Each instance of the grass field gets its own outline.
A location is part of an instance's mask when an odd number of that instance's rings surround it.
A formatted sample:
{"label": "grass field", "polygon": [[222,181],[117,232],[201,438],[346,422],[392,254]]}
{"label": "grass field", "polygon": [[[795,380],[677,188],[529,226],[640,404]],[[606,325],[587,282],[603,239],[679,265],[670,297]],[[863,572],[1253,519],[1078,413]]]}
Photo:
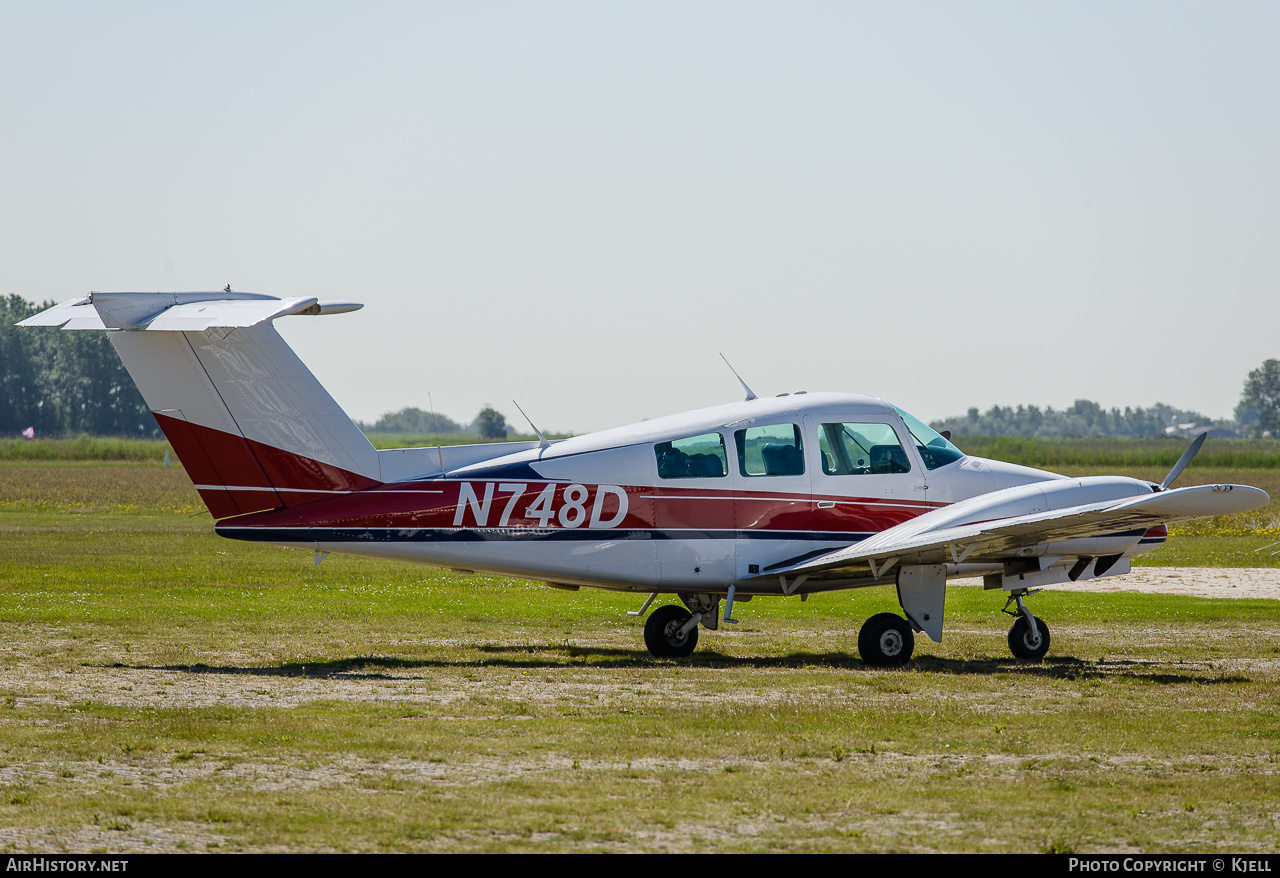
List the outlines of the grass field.
{"label": "grass field", "polygon": [[[115,461],[158,462],[164,459],[166,452],[172,453],[171,445],[164,439],[133,439],[82,435],[76,438],[43,438],[36,440],[17,438],[0,438],[0,461]],[[366,435],[376,448],[384,449],[444,445],[477,444],[483,441],[478,434],[464,433],[442,434],[370,433]],[[536,435],[513,433],[508,436],[508,442],[535,440]],[[550,439],[567,438],[564,434],[549,434]]]}
{"label": "grass field", "polygon": [[[1280,841],[1280,602],[1122,594],[1038,593],[1031,603],[1053,628],[1053,650],[1042,664],[1009,659],[999,597],[965,588],[951,590],[944,644],[918,642],[917,658],[904,669],[871,670],[856,657],[856,631],[866,616],[897,607],[891,589],[738,605],[739,626],[704,636],[688,662],[653,661],[642,646],[635,598],[332,556],[317,567],[306,552],[218,540],[181,468],[148,463],[0,462],[0,844],[14,851],[307,850],[380,851],[1274,851]],[[1148,559],[1274,567],[1275,508],[1247,518],[1192,526]],[[1191,469],[1179,483],[1231,481],[1258,485],[1280,498],[1280,471]]]}
{"label": "grass field", "polygon": [[[1159,482],[1187,448],[1189,441],[1183,438],[971,436],[955,436],[955,443],[968,454],[1059,471],[1066,467],[1151,467],[1160,470]],[[1214,439],[1207,442],[1196,457],[1196,466],[1223,468],[1280,468],[1280,442],[1274,439],[1247,440],[1241,439]]]}

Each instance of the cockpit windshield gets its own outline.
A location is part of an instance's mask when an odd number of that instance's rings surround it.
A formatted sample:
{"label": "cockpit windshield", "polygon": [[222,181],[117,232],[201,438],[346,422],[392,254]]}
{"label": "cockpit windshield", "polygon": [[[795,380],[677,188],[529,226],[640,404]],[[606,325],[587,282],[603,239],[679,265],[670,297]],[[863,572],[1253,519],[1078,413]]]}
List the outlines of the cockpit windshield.
{"label": "cockpit windshield", "polygon": [[894,406],[914,439],[919,453],[927,469],[933,470],[961,459],[966,455],[930,427],[899,407]]}

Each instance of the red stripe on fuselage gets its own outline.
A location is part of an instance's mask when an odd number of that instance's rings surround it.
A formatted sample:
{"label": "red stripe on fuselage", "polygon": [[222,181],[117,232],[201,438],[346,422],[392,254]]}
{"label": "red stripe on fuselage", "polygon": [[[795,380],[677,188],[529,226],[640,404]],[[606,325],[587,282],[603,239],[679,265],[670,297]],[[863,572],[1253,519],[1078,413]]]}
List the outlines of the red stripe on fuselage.
{"label": "red stripe on fuselage", "polygon": [[[329,464],[252,440],[247,441],[271,484],[283,495],[290,489],[315,490],[360,491],[380,485],[378,481]],[[311,502],[299,495],[295,502]]]}
{"label": "red stripe on fuselage", "polygon": [[198,491],[215,519],[314,502],[320,496],[313,491],[358,491],[377,486],[377,481],[301,455],[225,432],[159,413],[153,413],[195,485],[202,486]]}
{"label": "red stripe on fuselage", "polygon": [[[293,509],[261,512],[236,521],[235,525],[252,527],[381,528],[589,528],[593,519],[608,523],[607,529],[710,530],[748,530],[847,533],[869,533],[884,530],[945,504],[918,501],[803,495],[789,493],[634,486],[608,486],[542,482],[513,483],[438,479],[394,484],[316,501]],[[618,501],[612,490],[625,491],[628,506],[625,516],[617,518]],[[554,490],[549,506],[539,507],[536,501],[549,484]],[[834,502],[831,508],[817,509],[818,501]],[[566,489],[583,488],[566,500]]]}

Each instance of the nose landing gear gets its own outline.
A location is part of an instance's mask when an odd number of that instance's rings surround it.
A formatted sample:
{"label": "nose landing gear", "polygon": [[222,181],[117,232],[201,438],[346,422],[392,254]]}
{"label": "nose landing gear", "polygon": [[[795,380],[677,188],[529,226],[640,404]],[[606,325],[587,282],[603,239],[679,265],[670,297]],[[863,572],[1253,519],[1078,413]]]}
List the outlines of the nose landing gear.
{"label": "nose landing gear", "polygon": [[[1033,616],[1023,601],[1024,596],[1032,592],[1020,590],[1012,593],[1002,612],[1017,618],[1008,632],[1008,643],[1010,650],[1015,657],[1027,660],[1038,660],[1044,657],[1050,646],[1050,635],[1048,627],[1040,618]],[[1016,610],[1010,610],[1009,605],[1016,603]]]}

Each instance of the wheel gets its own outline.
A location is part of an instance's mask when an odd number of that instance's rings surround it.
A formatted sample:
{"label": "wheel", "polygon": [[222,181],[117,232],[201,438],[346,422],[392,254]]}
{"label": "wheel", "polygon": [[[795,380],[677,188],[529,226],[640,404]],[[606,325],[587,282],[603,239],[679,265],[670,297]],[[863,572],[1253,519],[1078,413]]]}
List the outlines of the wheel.
{"label": "wheel", "polygon": [[904,664],[910,659],[914,649],[914,634],[909,622],[903,618],[891,613],[881,613],[870,618],[861,628],[858,641],[860,655],[867,664],[877,666],[895,666]]}
{"label": "wheel", "polygon": [[1011,651],[1014,656],[1021,659],[1036,660],[1043,658],[1050,646],[1050,635],[1048,627],[1039,617],[1035,617],[1035,621],[1039,634],[1039,642],[1034,644],[1032,634],[1025,617],[1019,616],[1010,629],[1008,635],[1008,644]]}
{"label": "wheel", "polygon": [[698,627],[696,626],[682,636],[679,631],[693,615],[680,606],[668,605],[655,610],[646,621],[644,628],[644,638],[647,648],[654,657],[663,658],[684,658],[691,654],[696,646],[698,638]]}

